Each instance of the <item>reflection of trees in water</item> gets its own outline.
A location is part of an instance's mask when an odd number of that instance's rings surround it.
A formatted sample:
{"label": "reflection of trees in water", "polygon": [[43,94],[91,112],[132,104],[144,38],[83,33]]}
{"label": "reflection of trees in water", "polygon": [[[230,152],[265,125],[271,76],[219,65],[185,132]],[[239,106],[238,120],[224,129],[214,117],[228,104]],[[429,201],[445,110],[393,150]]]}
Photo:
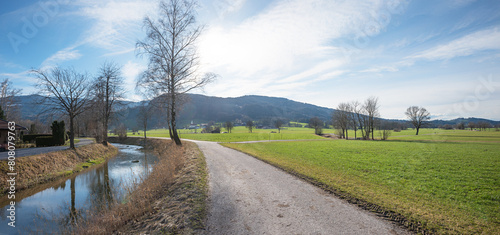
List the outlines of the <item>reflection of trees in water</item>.
{"label": "reflection of trees in water", "polygon": [[113,180],[109,178],[109,174],[108,161],[103,166],[95,170],[95,174],[90,174],[88,179],[87,186],[89,190],[88,200],[91,204],[91,210],[98,211],[96,212],[106,209],[110,209],[115,202],[112,187]]}

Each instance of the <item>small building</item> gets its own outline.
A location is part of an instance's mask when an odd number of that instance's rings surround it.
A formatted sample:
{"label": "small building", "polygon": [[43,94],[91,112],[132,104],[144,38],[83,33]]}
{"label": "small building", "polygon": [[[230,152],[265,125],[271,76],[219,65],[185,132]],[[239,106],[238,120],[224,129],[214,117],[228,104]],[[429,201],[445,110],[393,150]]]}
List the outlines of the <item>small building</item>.
{"label": "small building", "polygon": [[[9,126],[9,122],[4,120],[0,119],[0,151],[4,151],[8,148],[8,144]],[[20,131],[27,130],[29,130],[27,128],[16,124],[15,127],[16,137],[15,135],[16,140],[19,140],[21,138],[20,133]]]}

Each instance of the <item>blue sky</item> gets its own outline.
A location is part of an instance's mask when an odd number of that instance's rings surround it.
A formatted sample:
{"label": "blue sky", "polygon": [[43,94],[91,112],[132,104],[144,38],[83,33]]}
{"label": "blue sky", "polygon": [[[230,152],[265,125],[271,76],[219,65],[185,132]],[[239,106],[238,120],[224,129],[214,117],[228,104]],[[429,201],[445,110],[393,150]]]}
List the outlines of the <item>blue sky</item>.
{"label": "blue sky", "polygon": [[[392,0],[388,1],[278,0],[274,1],[222,0],[204,0],[199,2],[198,22],[207,26],[197,45],[201,64],[200,71],[219,73],[219,80],[196,92],[212,96],[233,97],[245,95],[262,95],[288,98],[293,100],[334,108],[341,102],[356,100],[362,101],[371,96],[379,97],[381,117],[403,119],[406,108],[413,105],[426,107],[435,118],[478,117],[500,120],[500,10],[500,1],[445,0],[441,1],[412,1]],[[92,0],[48,0],[42,1],[1,1],[0,10],[0,78],[10,78],[16,88],[22,88],[25,94],[36,93],[35,78],[27,74],[31,68],[49,68],[56,65],[71,66],[80,71],[95,74],[100,64],[106,61],[113,61],[121,65],[129,100],[141,98],[134,92],[135,79],[146,67],[146,58],[136,57],[135,42],[144,38],[142,20],[146,14],[155,15],[155,1],[137,0],[124,1]]]}

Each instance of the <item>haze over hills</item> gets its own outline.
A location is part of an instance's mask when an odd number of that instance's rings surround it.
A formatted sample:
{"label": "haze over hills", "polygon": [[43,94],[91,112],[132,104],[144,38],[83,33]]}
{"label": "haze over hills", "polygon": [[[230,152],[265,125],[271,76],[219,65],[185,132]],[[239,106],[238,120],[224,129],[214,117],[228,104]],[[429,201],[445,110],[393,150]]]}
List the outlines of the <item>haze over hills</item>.
{"label": "haze over hills", "polygon": [[[238,119],[243,121],[248,120],[260,121],[281,118],[291,121],[308,122],[311,117],[318,117],[325,121],[330,122],[332,113],[335,109],[327,108],[305,103],[293,101],[285,98],[261,96],[252,95],[233,98],[225,98],[201,95],[197,94],[188,94],[188,100],[181,110],[178,119],[178,126],[183,127],[192,123],[205,123],[211,121],[217,122],[234,121]],[[36,104],[36,100],[41,97],[37,95],[18,96],[21,107],[22,119],[27,119],[31,120],[36,119],[42,110],[40,106]],[[137,102],[125,101],[118,117],[118,122],[124,122],[129,129],[137,126],[137,116],[139,112],[139,105],[145,101]],[[452,125],[459,123],[464,123],[485,121],[493,125],[500,124],[500,121],[496,121],[479,118],[460,118],[451,120],[432,120],[430,127],[439,127],[447,124]],[[152,127],[163,127],[162,116],[155,115],[150,122]],[[388,120],[398,122],[406,122],[406,120]]]}

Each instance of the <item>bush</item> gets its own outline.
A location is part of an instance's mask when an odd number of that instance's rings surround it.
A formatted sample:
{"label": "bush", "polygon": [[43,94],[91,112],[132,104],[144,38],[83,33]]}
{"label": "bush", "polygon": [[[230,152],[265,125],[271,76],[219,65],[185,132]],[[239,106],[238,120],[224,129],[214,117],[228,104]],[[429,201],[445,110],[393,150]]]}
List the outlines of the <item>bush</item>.
{"label": "bush", "polygon": [[54,138],[54,143],[55,141],[56,145],[64,145],[65,141],[65,125],[64,121],[59,122],[55,121],[52,124],[51,128],[52,130],[52,138]]}
{"label": "bush", "polygon": [[49,134],[26,134],[25,136],[24,134],[22,138],[23,142],[34,142],[37,137],[50,137],[53,135]]}
{"label": "bush", "polygon": [[35,139],[36,145],[37,147],[41,147],[56,146],[58,145],[58,141],[57,141],[52,137],[54,136],[40,136]]}

